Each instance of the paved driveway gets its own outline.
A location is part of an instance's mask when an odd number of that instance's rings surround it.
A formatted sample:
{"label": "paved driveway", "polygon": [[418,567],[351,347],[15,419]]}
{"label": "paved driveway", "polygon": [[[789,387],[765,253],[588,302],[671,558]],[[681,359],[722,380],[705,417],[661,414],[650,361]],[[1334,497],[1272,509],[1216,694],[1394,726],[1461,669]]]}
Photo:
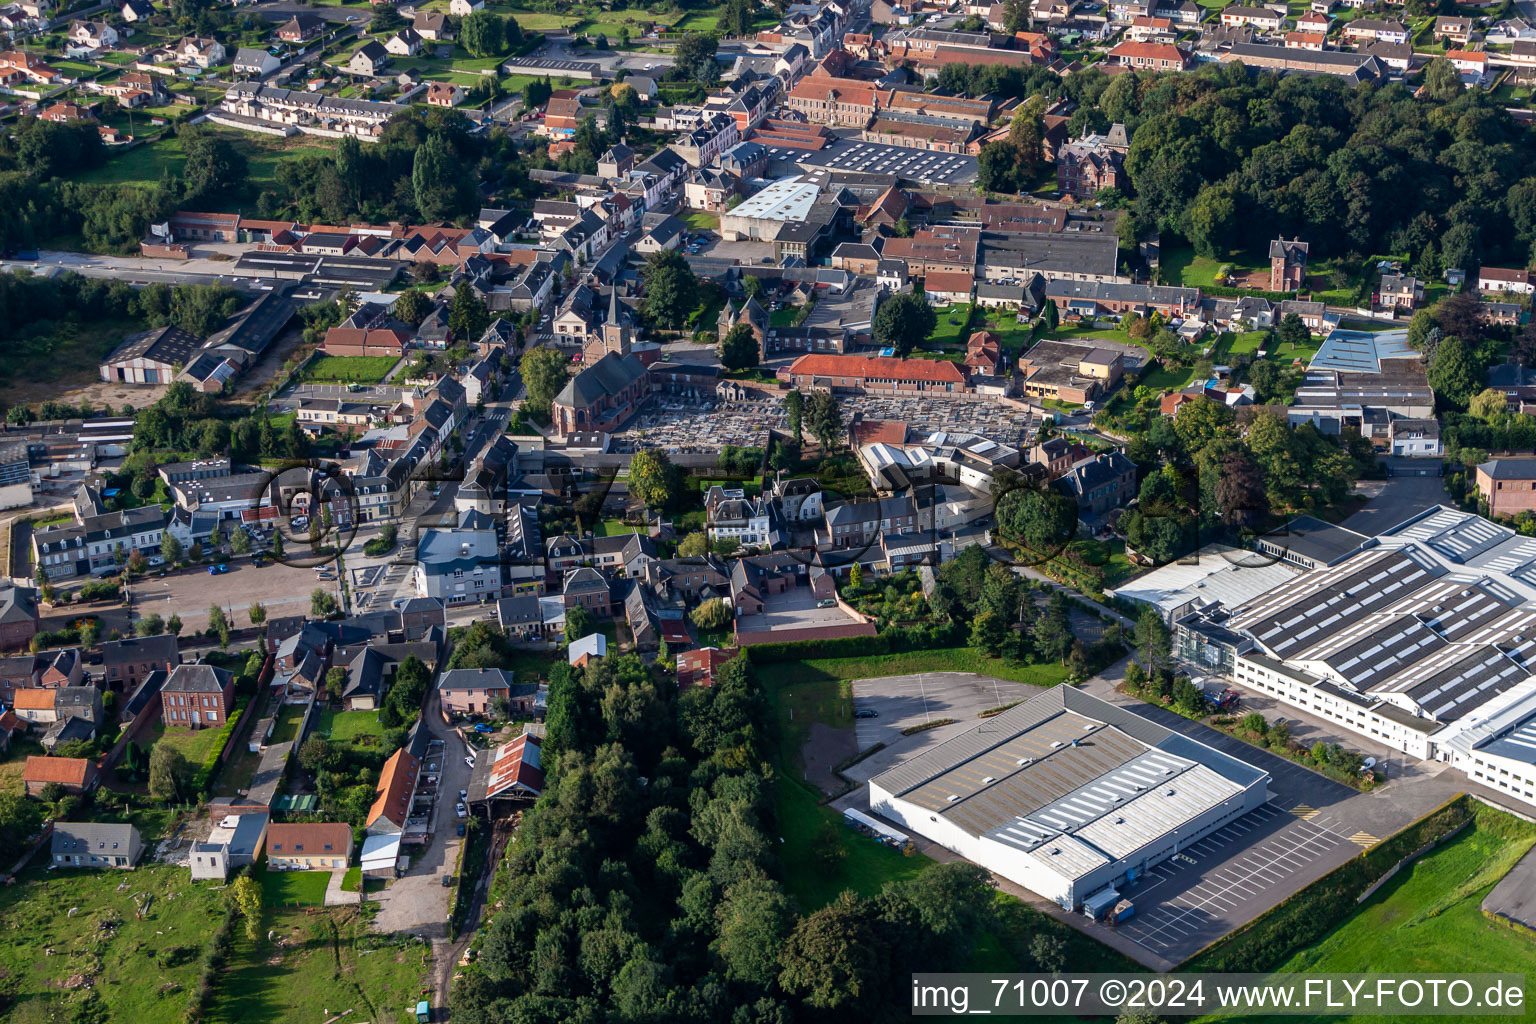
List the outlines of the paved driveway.
{"label": "paved driveway", "polygon": [[447,911],[450,889],[442,885],[441,876],[454,873],[462,840],[456,834],[457,819],[454,808],[459,790],[467,788],[470,770],[464,761],[464,743],[436,718],[436,695],[434,691],[423,711],[434,737],[446,741],[442,752],[439,794],[430,823],[432,839],[412,860],[408,871],[382,892],[371,897],[381,905],[375,924],[380,931],[410,933],[437,940],[447,937]]}

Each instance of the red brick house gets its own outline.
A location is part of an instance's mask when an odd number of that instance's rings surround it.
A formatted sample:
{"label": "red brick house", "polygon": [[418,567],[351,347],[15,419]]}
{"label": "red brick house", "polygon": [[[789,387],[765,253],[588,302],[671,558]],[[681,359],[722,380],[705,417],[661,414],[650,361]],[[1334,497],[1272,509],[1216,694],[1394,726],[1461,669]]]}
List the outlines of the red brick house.
{"label": "red brick house", "polygon": [[162,721],[167,728],[198,728],[223,726],[234,709],[234,681],[231,673],[204,663],[178,665],[170,674],[162,689]]}
{"label": "red brick house", "polygon": [[327,331],[321,350],[328,355],[344,357],[371,356],[390,356],[400,359],[411,339],[407,333],[394,329],[373,329],[333,327]]}

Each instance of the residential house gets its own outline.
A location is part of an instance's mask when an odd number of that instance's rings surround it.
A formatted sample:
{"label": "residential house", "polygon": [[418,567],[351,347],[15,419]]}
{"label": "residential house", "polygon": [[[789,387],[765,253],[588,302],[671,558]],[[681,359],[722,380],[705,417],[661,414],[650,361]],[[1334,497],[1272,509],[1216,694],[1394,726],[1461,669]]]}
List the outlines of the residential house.
{"label": "residential house", "polygon": [[1194,59],[1189,52],[1174,44],[1162,43],[1143,43],[1126,41],[1118,44],[1108,52],[1108,61],[1112,64],[1137,70],[1160,71],[1180,71],[1191,67]]}
{"label": "residential house", "polygon": [[1101,515],[1111,509],[1121,507],[1137,495],[1137,465],[1119,450],[1090,457],[1075,464],[1054,486],[1077,502],[1080,511],[1086,514]]}
{"label": "residential house", "polygon": [[385,46],[386,51],[393,56],[408,57],[414,57],[422,51],[424,40],[413,28],[407,26],[394,34],[386,41]]}
{"label": "residential house", "polygon": [[390,55],[383,45],[374,40],[370,40],[352,54],[345,68],[354,75],[373,76],[379,74],[390,60]]}
{"label": "residential house", "polygon": [[144,851],[144,845],[137,827],[129,823],[85,822],[59,822],[54,825],[50,843],[51,866],[55,868],[111,868],[127,870],[134,866]]}
{"label": "residential house", "polygon": [[300,870],[322,870],[333,871],[346,868],[350,863],[353,850],[352,827],[344,823],[275,823],[268,824],[266,840],[267,869],[277,871]]}
{"label": "residential house", "polygon": [[107,689],[122,692],[133,692],[149,673],[159,670],[169,673],[182,662],[178,637],[172,633],[146,637],[129,637],[114,641],[105,641],[100,644],[102,672]]}
{"label": "residential house", "polygon": [[566,571],[562,583],[562,602],[567,610],[579,606],[585,608],[595,616],[605,618],[612,614],[612,600],[611,589],[608,579],[595,568],[583,566]]}
{"label": "residential house", "polygon": [[166,728],[198,728],[223,726],[234,709],[234,681],[231,673],[202,662],[179,665],[171,671],[162,689],[162,719]]}
{"label": "residential house", "polygon": [[319,15],[308,13],[300,13],[294,15],[277,30],[277,36],[281,41],[296,45],[305,43],[316,38],[324,31],[326,23]]}
{"label": "residential house", "polygon": [[485,9],[485,0],[450,0],[449,9],[449,14],[455,17],[462,18],[474,13]]}
{"label": "residential house", "polygon": [[1378,41],[1393,43],[1407,43],[1409,38],[1409,30],[1400,22],[1369,18],[1356,18],[1343,25],[1342,34],[1345,41],[1354,44],[1359,44]]}
{"label": "residential house", "polygon": [[457,84],[450,82],[434,82],[429,85],[426,94],[426,103],[430,106],[445,108],[452,108],[462,103],[466,95],[465,90]]}
{"label": "residential house", "polygon": [[[25,650],[38,631],[40,623],[39,600],[39,591],[34,588],[14,584],[0,585],[0,650]],[[4,691],[5,681],[0,677],[0,694]]]}
{"label": "residential house", "polygon": [[191,879],[197,880],[227,881],[231,870],[254,864],[265,843],[270,817],[266,812],[248,811],[236,814],[216,808],[214,812],[214,825],[206,840],[193,842],[187,858]]}
{"label": "residential house", "polygon": [[183,63],[193,65],[199,68],[207,69],[224,62],[226,58],[226,49],[217,39],[203,37],[185,37],[176,44],[172,51],[175,57]]}
{"label": "residential house", "polygon": [[1279,292],[1297,291],[1304,287],[1310,245],[1296,238],[1290,241],[1280,238],[1270,242],[1269,254],[1271,266],[1270,291]]}
{"label": "residential house", "polygon": [[1443,453],[1439,423],[1437,419],[1397,418],[1391,420],[1388,425],[1389,450],[1392,457],[1419,458],[1439,458]]}
{"label": "residential house", "polygon": [[441,13],[418,11],[414,16],[411,27],[424,39],[435,42],[450,41],[455,37],[455,32],[447,16]]}
{"label": "residential house", "polygon": [[1473,28],[1473,19],[1468,17],[1446,16],[1437,16],[1433,29],[1433,36],[1437,40],[1458,46],[1465,46],[1471,39]]}
{"label": "residential house", "polygon": [[686,688],[692,686],[712,687],[718,671],[740,653],[737,648],[723,649],[712,647],[681,652],[676,658],[676,671],[679,688]]}
{"label": "residential house", "polygon": [[453,669],[442,674],[438,681],[438,692],[443,712],[451,718],[466,715],[488,715],[492,713],[492,706],[498,699],[510,700],[513,684],[513,673],[500,669]]}
{"label": "residential house", "polygon": [[1479,292],[1486,293],[1508,292],[1514,294],[1530,295],[1536,292],[1536,286],[1532,283],[1529,270],[1483,266],[1479,271],[1478,288]]}
{"label": "residential house", "polygon": [[1415,277],[1396,274],[1382,274],[1378,291],[1378,304],[1384,307],[1413,310],[1423,301],[1425,293],[1424,283]]}
{"label": "residential house", "polygon": [[262,78],[278,70],[281,66],[280,59],[265,49],[250,47],[239,47],[232,63],[231,69],[234,74],[249,77]]}
{"label": "residential house", "polygon": [[568,665],[578,668],[585,668],[591,660],[605,657],[608,649],[606,637],[603,633],[593,633],[569,643],[567,650]]}
{"label": "residential house", "polygon": [[1223,26],[1230,27],[1250,26],[1260,31],[1275,32],[1279,31],[1284,21],[1284,16],[1272,9],[1264,7],[1251,7],[1239,5],[1233,5],[1221,9],[1220,22]]}

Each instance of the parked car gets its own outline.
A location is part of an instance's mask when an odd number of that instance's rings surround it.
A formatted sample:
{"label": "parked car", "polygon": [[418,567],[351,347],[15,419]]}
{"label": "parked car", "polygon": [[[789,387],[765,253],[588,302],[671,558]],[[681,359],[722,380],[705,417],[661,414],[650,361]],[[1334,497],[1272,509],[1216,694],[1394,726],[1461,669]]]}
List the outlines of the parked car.
{"label": "parked car", "polygon": [[461,802],[456,804],[455,810],[456,816],[462,819],[467,817],[467,808],[465,804]]}
{"label": "parked car", "polygon": [[441,878],[441,883],[444,888],[451,888],[453,885],[453,877],[450,875],[443,875]]}
{"label": "parked car", "polygon": [[855,718],[866,719],[871,719],[880,717],[878,711],[866,708],[858,710],[855,714]]}
{"label": "parked car", "polygon": [[475,758],[471,756],[466,756],[464,760],[467,766],[472,769],[475,767]]}
{"label": "parked car", "polygon": [[207,571],[209,575],[221,575],[229,572],[229,565],[224,563],[213,565],[208,567]]}
{"label": "parked car", "polygon": [[1361,770],[1364,771],[1370,770],[1375,768],[1377,764],[1377,760],[1373,757],[1366,757],[1362,763]]}
{"label": "parked car", "polygon": [[461,822],[456,827],[456,832],[457,836],[462,837],[466,835],[466,825]]}
{"label": "parked car", "polygon": [[467,790],[462,788],[459,792],[459,800],[462,802],[467,801]]}

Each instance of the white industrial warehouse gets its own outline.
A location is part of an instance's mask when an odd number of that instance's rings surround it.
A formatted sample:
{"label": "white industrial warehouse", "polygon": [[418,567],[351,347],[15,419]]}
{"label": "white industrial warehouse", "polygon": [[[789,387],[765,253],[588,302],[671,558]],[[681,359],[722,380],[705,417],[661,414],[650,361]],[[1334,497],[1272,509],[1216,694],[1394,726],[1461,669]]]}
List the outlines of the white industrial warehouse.
{"label": "white industrial warehouse", "polygon": [[871,810],[1071,910],[1088,901],[1097,904],[1156,864],[1267,801],[1268,773],[1074,688],[1060,685],[904,762],[869,781]]}
{"label": "white industrial warehouse", "polygon": [[1474,780],[1528,804],[1536,804],[1536,541],[1483,518],[1447,506],[1428,509],[1302,574],[1232,608],[1207,607],[1177,620],[1176,645],[1181,657],[1411,756],[1450,763]]}

